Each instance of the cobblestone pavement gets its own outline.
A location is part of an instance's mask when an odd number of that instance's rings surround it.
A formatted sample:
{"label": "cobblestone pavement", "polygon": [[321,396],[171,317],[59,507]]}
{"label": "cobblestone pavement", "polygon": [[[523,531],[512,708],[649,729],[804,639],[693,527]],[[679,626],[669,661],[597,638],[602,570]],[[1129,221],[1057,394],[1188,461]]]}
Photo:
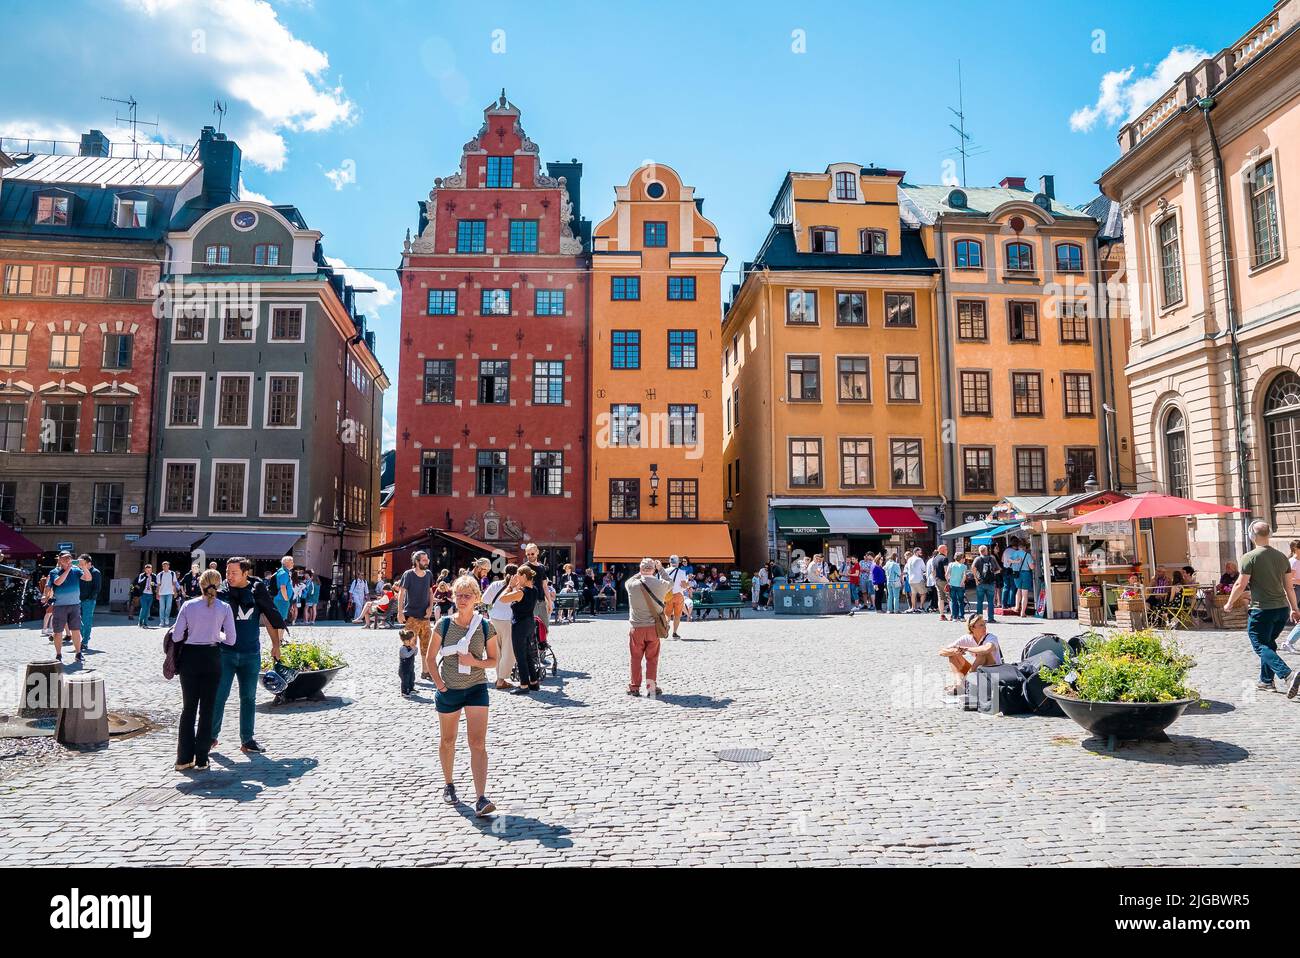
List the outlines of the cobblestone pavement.
{"label": "cobblestone pavement", "polygon": [[[330,625],[296,631],[328,639],[349,661],[322,703],[276,706],[260,691],[257,736],[268,752],[251,758],[223,745],[205,776],[172,771],[180,686],[161,679],[161,631],[101,624],[87,666],[106,675],[110,708],[155,713],[164,727],[95,752],[51,754],[4,770],[4,755],[23,755],[17,740],[0,740],[0,865],[357,865],[570,864],[1289,864],[1293,859],[1296,701],[1252,689],[1257,667],[1243,633],[1194,632],[1182,640],[1201,662],[1192,675],[1210,707],[1192,709],[1172,727],[1172,743],[1121,746],[1112,753],[1067,719],[983,716],[943,701],[944,663],[933,652],[961,627],[926,616],[859,616],[797,621],[747,613],[742,620],[690,624],[682,641],[665,642],[660,671],[666,694],[658,701],[626,697],[627,625],[609,618],[551,629],[562,671],[530,699],[492,693],[489,792],[500,812],[490,823],[441,804],[432,687],[422,682],[416,701],[398,695],[396,633]],[[23,663],[46,656],[48,647],[32,628],[0,630],[1,707],[15,701]],[[1010,660],[1045,624],[1012,622],[997,626]],[[768,750],[773,758],[757,764],[721,764],[713,753],[738,746]],[[462,797],[473,798],[462,734],[456,774]],[[1079,631],[1073,621],[1049,624],[1064,637]],[[225,723],[227,739],[237,723],[234,696]]]}

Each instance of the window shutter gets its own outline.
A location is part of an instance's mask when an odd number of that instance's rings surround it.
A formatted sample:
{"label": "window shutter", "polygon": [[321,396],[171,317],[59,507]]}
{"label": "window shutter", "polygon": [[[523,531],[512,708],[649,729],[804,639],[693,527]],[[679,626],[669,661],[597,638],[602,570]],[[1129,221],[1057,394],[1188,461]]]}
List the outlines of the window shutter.
{"label": "window shutter", "polygon": [[152,299],[154,295],[154,287],[160,280],[160,269],[157,265],[150,267],[144,267],[139,270],[137,286],[137,299]]}
{"label": "window shutter", "polygon": [[105,298],[105,283],[106,271],[104,267],[91,267],[89,271],[88,284],[88,295],[92,298]]}
{"label": "window shutter", "polygon": [[36,295],[47,296],[52,295],[53,287],[53,267],[48,265],[42,265],[37,267]]}

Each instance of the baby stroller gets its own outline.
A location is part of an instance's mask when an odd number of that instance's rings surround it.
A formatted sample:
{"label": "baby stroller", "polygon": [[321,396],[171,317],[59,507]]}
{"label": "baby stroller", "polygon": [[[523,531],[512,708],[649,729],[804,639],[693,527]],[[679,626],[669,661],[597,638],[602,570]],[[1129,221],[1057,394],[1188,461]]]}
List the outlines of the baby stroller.
{"label": "baby stroller", "polygon": [[[535,641],[530,644],[529,653],[532,658],[533,672],[540,678],[546,677],[549,668],[549,674],[553,677],[558,674],[558,660],[551,645],[548,641],[548,632],[547,625],[541,617],[535,616]],[[516,682],[520,679],[517,664],[512,671],[511,679]]]}

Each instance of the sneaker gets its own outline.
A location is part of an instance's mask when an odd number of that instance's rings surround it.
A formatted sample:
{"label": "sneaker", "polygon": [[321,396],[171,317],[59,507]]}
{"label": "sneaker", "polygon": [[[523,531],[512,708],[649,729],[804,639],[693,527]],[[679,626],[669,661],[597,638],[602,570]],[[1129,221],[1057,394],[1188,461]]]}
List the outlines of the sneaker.
{"label": "sneaker", "polygon": [[75,662],[80,663],[84,662],[84,654],[79,653],[75,655]]}
{"label": "sneaker", "polygon": [[662,693],[662,689],[656,685],[654,686],[647,686],[646,695],[649,698],[658,698]]}
{"label": "sneaker", "polygon": [[635,697],[640,697],[640,688],[628,688],[626,692],[627,695]]}
{"label": "sneaker", "polygon": [[251,739],[241,744],[240,748],[241,752],[250,753],[260,753],[265,751],[254,739]]}
{"label": "sneaker", "polygon": [[456,804],[458,800],[454,784],[445,784],[442,794],[442,799],[445,804],[452,805]]}
{"label": "sneaker", "polygon": [[1287,681],[1287,690],[1286,695],[1288,699],[1294,699],[1300,692],[1300,668],[1291,673]]}
{"label": "sneaker", "polygon": [[480,818],[488,816],[495,811],[495,805],[485,796],[479,796],[475,804],[475,815]]}
{"label": "sneaker", "polygon": [[1257,682],[1256,687],[1258,691],[1265,691],[1276,692],[1277,690],[1272,680],[1265,682]]}
{"label": "sneaker", "polygon": [[196,763],[193,761],[185,763],[177,762],[174,767],[176,771],[185,771],[194,768]]}
{"label": "sneaker", "polygon": [[1289,639],[1288,639],[1279,646],[1279,650],[1291,653],[1297,653],[1298,651]]}
{"label": "sneaker", "polygon": [[205,771],[209,770],[209,765],[206,761],[201,764],[197,763],[193,765],[193,771]]}
{"label": "sneaker", "polygon": [[520,685],[510,691],[510,694],[517,695],[528,695],[531,690],[529,685]]}

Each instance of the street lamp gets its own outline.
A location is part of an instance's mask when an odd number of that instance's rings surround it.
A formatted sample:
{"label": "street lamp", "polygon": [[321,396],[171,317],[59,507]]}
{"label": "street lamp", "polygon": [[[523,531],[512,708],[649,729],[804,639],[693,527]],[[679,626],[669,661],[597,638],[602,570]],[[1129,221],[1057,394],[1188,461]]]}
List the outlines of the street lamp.
{"label": "street lamp", "polygon": [[660,479],[657,472],[657,464],[651,464],[649,482],[651,491],[650,496],[650,505],[652,508],[657,506],[657,491],[660,483]]}
{"label": "street lamp", "polygon": [[1101,488],[1095,474],[1090,473],[1087,478],[1084,484],[1084,491],[1087,493],[1094,493],[1099,492]]}
{"label": "street lamp", "polygon": [[734,500],[731,496],[727,496],[724,502],[724,507],[726,512],[732,511],[735,505]]}

